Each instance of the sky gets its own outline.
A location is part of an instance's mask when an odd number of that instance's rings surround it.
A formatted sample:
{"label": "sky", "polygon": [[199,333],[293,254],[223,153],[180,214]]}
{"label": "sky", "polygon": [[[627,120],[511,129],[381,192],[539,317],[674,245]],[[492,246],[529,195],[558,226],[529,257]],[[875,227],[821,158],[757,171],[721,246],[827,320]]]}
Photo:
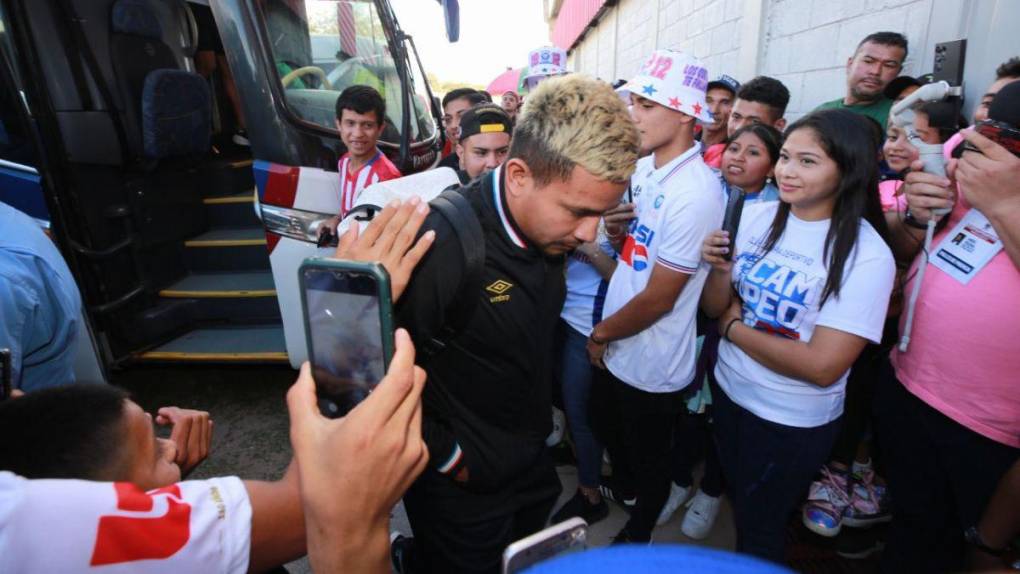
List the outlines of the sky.
{"label": "sky", "polygon": [[551,44],[547,25],[542,16],[542,0],[460,0],[460,40],[452,45],[446,38],[442,7],[436,0],[391,0],[392,7],[403,30],[413,37],[426,72],[432,73],[445,82],[461,82],[486,85],[509,67],[517,68],[526,66],[528,53],[535,48]]}

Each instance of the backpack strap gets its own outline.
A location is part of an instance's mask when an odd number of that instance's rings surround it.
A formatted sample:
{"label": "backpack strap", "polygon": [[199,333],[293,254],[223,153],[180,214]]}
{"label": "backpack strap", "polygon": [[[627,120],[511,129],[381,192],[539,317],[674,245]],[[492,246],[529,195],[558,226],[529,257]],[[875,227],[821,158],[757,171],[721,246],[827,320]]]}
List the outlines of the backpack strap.
{"label": "backpack strap", "polygon": [[430,202],[430,206],[438,211],[447,221],[455,231],[464,257],[465,267],[453,305],[446,311],[443,325],[438,335],[428,342],[423,350],[426,358],[432,358],[446,348],[449,342],[465,329],[475,312],[478,305],[478,290],[483,280],[485,256],[485,240],[481,224],[476,213],[467,199],[459,190],[458,186],[451,186]]}

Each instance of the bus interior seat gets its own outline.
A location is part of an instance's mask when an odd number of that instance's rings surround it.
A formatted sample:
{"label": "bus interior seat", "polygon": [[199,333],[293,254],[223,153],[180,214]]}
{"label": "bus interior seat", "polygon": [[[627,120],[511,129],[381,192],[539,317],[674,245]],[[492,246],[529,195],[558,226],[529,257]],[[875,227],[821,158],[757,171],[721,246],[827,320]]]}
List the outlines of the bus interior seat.
{"label": "bus interior seat", "polygon": [[145,0],[116,0],[111,9],[110,54],[125,109],[126,125],[132,156],[154,159],[205,153],[209,150],[211,127],[211,101],[207,84],[201,76],[181,69],[173,51],[162,39],[163,24]]}

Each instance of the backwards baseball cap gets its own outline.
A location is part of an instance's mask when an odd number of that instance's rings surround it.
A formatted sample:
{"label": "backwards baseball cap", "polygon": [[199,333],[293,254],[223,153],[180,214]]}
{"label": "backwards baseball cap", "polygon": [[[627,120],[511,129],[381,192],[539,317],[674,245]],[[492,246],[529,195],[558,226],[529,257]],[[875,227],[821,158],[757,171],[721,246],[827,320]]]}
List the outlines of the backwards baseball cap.
{"label": "backwards baseball cap", "polygon": [[654,51],[650,58],[646,61],[637,75],[617,90],[618,94],[627,101],[632,94],[651,100],[664,106],[707,122],[713,121],[705,100],[705,96],[708,85],[708,71],[704,64],[695,58],[683,52],[664,49]]}
{"label": "backwards baseball cap", "polygon": [[469,109],[461,116],[459,141],[463,142],[467,138],[480,133],[505,133],[512,135],[512,123],[510,117],[501,107],[491,104],[480,104]]}
{"label": "backwards baseball cap", "polygon": [[913,86],[919,87],[933,82],[933,74],[926,74],[918,77],[904,76],[900,76],[892,80],[883,91],[883,95],[887,98],[895,100],[906,88]]}
{"label": "backwards baseball cap", "polygon": [[722,88],[728,90],[735,96],[740,88],[740,83],[729,75],[722,74],[707,84],[706,91],[715,88]]}

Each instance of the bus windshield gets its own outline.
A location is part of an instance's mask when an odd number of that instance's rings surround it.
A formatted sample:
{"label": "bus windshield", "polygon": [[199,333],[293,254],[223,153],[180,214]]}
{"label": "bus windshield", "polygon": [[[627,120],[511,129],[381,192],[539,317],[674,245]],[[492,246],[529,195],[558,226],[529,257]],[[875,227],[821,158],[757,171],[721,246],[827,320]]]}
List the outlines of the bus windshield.
{"label": "bus windshield", "polygon": [[408,86],[402,86],[394,58],[378,10],[373,2],[354,0],[267,0],[262,3],[269,43],[279,80],[283,84],[286,106],[300,119],[335,131],[335,103],[340,92],[352,85],[366,85],[376,88],[386,100],[386,119],[381,141],[395,145],[400,143],[405,88],[409,91],[412,108],[409,139],[413,142],[426,140],[435,135],[435,126],[428,110],[428,99],[419,74],[408,73]]}

